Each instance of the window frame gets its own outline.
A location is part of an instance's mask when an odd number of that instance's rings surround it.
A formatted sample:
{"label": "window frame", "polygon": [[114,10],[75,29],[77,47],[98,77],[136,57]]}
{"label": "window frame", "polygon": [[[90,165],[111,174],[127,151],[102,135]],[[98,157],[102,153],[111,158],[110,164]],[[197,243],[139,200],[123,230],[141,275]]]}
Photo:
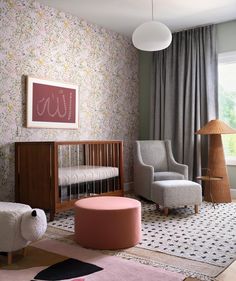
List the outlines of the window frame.
{"label": "window frame", "polygon": [[[235,63],[236,65],[236,51],[230,51],[232,52],[227,52],[219,53],[218,56],[218,67],[220,63],[225,63],[223,64],[231,63]],[[236,156],[229,156],[225,155],[225,157],[226,165],[231,166],[236,166]],[[217,82],[218,90],[218,95],[219,93],[219,78]],[[219,76],[219,68],[218,70],[218,78]],[[220,107],[220,105],[218,102],[218,106]]]}

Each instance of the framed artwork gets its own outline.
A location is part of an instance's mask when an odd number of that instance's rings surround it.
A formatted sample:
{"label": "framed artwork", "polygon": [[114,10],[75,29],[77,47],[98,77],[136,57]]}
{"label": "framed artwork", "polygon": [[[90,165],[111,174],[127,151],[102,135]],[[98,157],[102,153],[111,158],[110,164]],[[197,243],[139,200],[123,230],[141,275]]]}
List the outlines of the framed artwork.
{"label": "framed artwork", "polygon": [[61,82],[57,82],[51,81],[35,78],[28,76],[27,79],[27,127],[44,128],[55,128],[74,129],[78,129],[78,86]]}

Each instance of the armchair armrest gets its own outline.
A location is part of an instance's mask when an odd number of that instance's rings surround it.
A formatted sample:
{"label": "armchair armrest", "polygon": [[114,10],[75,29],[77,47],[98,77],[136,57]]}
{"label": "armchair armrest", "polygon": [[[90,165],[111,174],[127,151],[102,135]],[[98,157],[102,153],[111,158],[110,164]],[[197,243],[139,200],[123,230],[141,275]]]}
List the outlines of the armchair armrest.
{"label": "armchair armrest", "polygon": [[135,193],[142,196],[147,199],[151,200],[151,187],[154,180],[154,168],[151,166],[139,163],[135,163],[134,166],[134,185]]}
{"label": "armchair armrest", "polygon": [[140,163],[136,162],[135,164],[134,162],[134,170],[136,175],[134,175],[139,177],[148,179],[151,182],[153,182],[154,176],[154,167],[153,167],[149,165],[143,164],[145,163]]}
{"label": "armchair armrest", "polygon": [[178,163],[174,160],[173,162],[172,159],[169,163],[169,166],[170,170],[184,175],[184,177],[187,181],[188,177],[188,166],[183,164]]}
{"label": "armchair armrest", "polygon": [[134,161],[134,176],[140,178],[145,178],[145,182],[147,179],[151,182],[153,182],[154,176],[154,167],[150,165],[148,165],[144,163],[138,150],[137,150],[135,154]]}
{"label": "armchair armrest", "polygon": [[151,186],[154,179],[154,167],[150,165],[148,165],[143,162],[141,157],[139,148],[137,142],[136,145],[134,156],[134,185],[135,193],[142,196],[147,199],[151,200]]}
{"label": "armchair armrest", "polygon": [[171,145],[170,141],[166,141],[166,143],[168,154],[168,160],[169,170],[182,174],[183,174],[185,179],[188,180],[188,166],[183,164],[177,163],[173,156],[172,149],[171,150]]}

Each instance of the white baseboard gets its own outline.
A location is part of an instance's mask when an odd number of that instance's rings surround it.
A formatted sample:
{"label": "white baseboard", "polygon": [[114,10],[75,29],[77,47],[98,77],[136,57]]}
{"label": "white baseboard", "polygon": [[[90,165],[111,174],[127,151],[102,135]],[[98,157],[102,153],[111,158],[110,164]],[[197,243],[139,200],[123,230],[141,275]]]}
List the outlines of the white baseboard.
{"label": "white baseboard", "polygon": [[232,199],[236,199],[236,189],[230,189]]}
{"label": "white baseboard", "polygon": [[124,183],[124,190],[125,192],[133,190],[133,184],[135,183],[131,182],[127,182],[129,183]]}

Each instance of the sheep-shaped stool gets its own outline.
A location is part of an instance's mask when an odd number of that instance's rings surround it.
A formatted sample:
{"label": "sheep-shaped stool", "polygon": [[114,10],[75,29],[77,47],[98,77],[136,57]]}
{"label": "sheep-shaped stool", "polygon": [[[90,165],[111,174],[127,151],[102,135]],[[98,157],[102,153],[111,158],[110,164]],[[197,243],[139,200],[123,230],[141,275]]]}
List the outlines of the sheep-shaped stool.
{"label": "sheep-shaped stool", "polygon": [[29,243],[38,240],[45,232],[47,228],[47,221],[46,216],[43,210],[39,209],[33,209],[28,205],[17,203],[4,202],[0,202],[0,252],[7,252],[8,258],[8,264],[12,264],[12,252],[25,248]]}

